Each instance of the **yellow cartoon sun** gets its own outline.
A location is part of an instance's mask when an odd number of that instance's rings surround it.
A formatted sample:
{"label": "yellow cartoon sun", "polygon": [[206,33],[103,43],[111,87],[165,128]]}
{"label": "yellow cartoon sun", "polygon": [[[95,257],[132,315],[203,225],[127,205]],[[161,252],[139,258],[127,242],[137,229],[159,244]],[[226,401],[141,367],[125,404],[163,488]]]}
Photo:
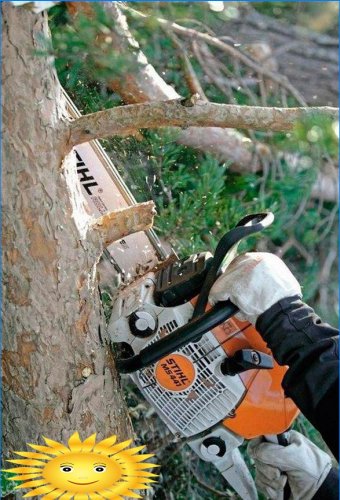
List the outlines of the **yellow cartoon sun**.
{"label": "yellow cartoon sun", "polygon": [[154,455],[137,453],[146,446],[142,446],[126,449],[133,442],[130,440],[116,444],[116,436],[112,436],[97,443],[95,433],[82,442],[77,431],[70,438],[68,442],[69,447],[47,438],[43,438],[47,446],[29,444],[36,452],[14,452],[18,455],[27,458],[8,461],[21,466],[4,470],[16,474],[10,479],[24,482],[15,488],[35,488],[23,496],[28,497],[44,495],[41,499],[80,500],[87,500],[108,499],[119,500],[126,496],[136,498],[143,498],[132,490],[149,489],[148,483],[156,482],[150,478],[158,476],[145,470],[158,465],[147,463],[140,463]]}

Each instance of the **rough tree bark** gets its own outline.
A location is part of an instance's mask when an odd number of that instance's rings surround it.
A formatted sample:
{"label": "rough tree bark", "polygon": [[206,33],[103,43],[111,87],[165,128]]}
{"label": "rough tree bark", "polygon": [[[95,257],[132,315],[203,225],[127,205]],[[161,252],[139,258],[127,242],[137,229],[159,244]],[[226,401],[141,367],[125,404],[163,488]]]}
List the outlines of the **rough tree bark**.
{"label": "rough tree bark", "polygon": [[66,119],[64,98],[51,59],[34,55],[41,45],[41,36],[49,37],[46,13],[37,15],[6,2],[1,4],[3,27],[3,114],[4,124],[3,147],[3,276],[4,290],[3,313],[3,438],[5,459],[16,450],[25,449],[26,442],[39,443],[42,435],[64,442],[77,429],[83,438],[96,431],[101,438],[116,432],[120,439],[132,434],[129,420],[120,392],[112,355],[107,345],[104,323],[101,317],[99,296],[97,292],[96,266],[105,244],[128,233],[151,227],[153,215],[152,203],[142,204],[136,208],[105,216],[96,221],[89,214],[78,182],[75,165],[75,155],[71,152],[63,159],[68,150],[62,125]]}

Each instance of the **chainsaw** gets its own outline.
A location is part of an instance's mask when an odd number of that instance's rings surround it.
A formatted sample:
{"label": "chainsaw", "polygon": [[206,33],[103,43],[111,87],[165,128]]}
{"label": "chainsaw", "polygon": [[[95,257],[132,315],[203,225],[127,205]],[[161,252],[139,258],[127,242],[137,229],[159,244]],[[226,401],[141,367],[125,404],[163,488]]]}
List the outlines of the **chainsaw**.
{"label": "chainsaw", "polygon": [[202,460],[212,462],[242,498],[247,499],[257,498],[256,490],[249,471],[238,449],[244,440],[260,436],[282,435],[291,425],[299,411],[291,400],[285,397],[281,384],[286,368],[277,364],[267,346],[253,326],[236,318],[237,307],[228,300],[209,307],[208,298],[211,287],[219,275],[235,254],[238,243],[244,238],[265,228],[273,221],[272,213],[261,213],[247,216],[240,221],[235,228],[224,235],[217,246],[214,256],[209,252],[199,253],[170,264],[157,272],[151,272],[123,289],[115,301],[108,329],[112,342],[120,345],[126,357],[116,360],[119,372],[128,373],[143,395],[177,438],[183,438]]}
{"label": "chainsaw", "polygon": [[[254,482],[247,466],[238,448],[247,439],[264,435],[267,440],[286,444],[286,431],[299,413],[292,401],[284,395],[281,383],[287,368],[278,365],[256,329],[250,323],[237,320],[237,307],[227,300],[210,307],[208,303],[209,292],[215,281],[236,255],[238,244],[246,237],[262,231],[272,223],[274,218],[272,213],[261,213],[246,216],[230,231],[223,236],[214,253],[202,252],[179,260],[174,251],[166,251],[153,230],[130,235],[109,246],[99,267],[103,282],[115,280],[116,291],[108,329],[111,341],[120,347],[121,356],[116,363],[121,373],[127,373],[173,434],[175,439],[183,439],[202,460],[212,463],[242,499],[252,500],[258,498]],[[97,216],[112,210],[137,203],[98,141],[92,141],[75,147],[76,166],[83,193],[93,214]],[[68,96],[69,112],[76,118],[80,114]]]}

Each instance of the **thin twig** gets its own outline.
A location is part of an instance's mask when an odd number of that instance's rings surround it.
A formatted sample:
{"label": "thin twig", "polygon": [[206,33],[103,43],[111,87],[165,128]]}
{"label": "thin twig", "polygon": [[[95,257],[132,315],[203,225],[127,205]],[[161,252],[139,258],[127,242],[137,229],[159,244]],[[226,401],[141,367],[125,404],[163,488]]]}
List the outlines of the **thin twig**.
{"label": "thin twig", "polygon": [[198,94],[203,100],[208,101],[194,69],[183,44],[175,34],[166,28],[164,29],[178,50],[183,63],[184,69],[185,78],[191,94]]}
{"label": "thin twig", "polygon": [[236,103],[236,100],[230,87],[224,87],[221,82],[221,78],[215,74],[214,69],[217,68],[212,68],[210,62],[209,58],[204,58],[201,49],[198,45],[196,41],[192,41],[192,46],[193,52],[204,72],[209,79],[211,83],[217,87],[228,99],[232,103]]}

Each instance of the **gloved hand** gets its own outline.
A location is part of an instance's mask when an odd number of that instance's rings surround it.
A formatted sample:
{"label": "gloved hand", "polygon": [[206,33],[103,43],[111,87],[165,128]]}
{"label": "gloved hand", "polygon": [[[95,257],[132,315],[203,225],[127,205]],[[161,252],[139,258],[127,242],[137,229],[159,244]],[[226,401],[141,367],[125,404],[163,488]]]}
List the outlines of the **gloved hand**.
{"label": "gloved hand", "polygon": [[290,444],[286,447],[276,444],[265,442],[262,438],[258,438],[251,441],[248,446],[248,453],[254,460],[256,468],[256,484],[259,490],[269,498],[272,499],[282,498],[284,486],[288,478],[288,480],[291,491],[290,499],[295,500],[309,500],[313,498],[330,471],[332,466],[330,456],[321,450],[301,434],[295,431],[289,431],[289,438]]}
{"label": "gloved hand", "polygon": [[239,256],[234,259],[223,274],[217,279],[212,288],[209,297],[209,302],[213,305],[219,301],[230,299],[240,310],[237,317],[242,320],[247,320],[255,325],[258,316],[267,310],[278,301],[284,298],[296,295],[302,296],[300,286],[296,279],[281,259],[272,253],[247,253]]}

